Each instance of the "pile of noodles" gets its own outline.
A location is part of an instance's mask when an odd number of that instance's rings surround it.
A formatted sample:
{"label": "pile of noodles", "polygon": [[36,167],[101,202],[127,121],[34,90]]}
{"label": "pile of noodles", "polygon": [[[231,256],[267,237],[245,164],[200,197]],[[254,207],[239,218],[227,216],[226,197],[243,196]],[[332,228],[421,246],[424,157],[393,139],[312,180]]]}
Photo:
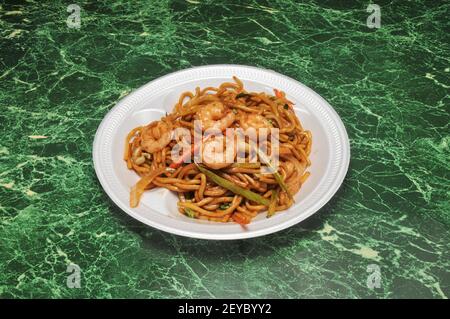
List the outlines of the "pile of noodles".
{"label": "pile of noodles", "polygon": [[258,194],[271,201],[270,207],[256,203],[217,184],[200,171],[196,163],[183,163],[176,168],[172,168],[171,150],[177,142],[173,140],[161,150],[153,153],[147,153],[141,148],[143,126],[133,129],[126,138],[124,157],[128,167],[141,176],[141,180],[132,188],[130,202],[131,207],[137,206],[143,191],[159,187],[163,187],[177,193],[179,198],[178,208],[181,213],[193,218],[222,222],[234,221],[241,224],[248,224],[258,213],[269,210],[278,211],[285,210],[293,204],[292,195],[297,193],[310,174],[304,170],[310,165],[309,155],[311,150],[312,138],[310,131],[304,130],[293,110],[293,103],[286,99],[284,92],[276,90],[274,95],[245,91],[243,84],[238,78],[233,77],[234,82],[224,82],[218,87],[196,88],[195,92],[183,92],[172,112],[161,119],[172,128],[182,127],[190,130],[192,136],[194,136],[194,124],[195,114],[205,105],[218,101],[235,113],[236,120],[230,127],[238,128],[240,118],[251,113],[262,115],[274,127],[279,129],[279,172],[289,193],[283,190],[275,177],[271,174],[261,174],[260,167],[266,164],[260,161],[247,165],[231,165],[219,170],[214,170],[214,173],[234,184]]}

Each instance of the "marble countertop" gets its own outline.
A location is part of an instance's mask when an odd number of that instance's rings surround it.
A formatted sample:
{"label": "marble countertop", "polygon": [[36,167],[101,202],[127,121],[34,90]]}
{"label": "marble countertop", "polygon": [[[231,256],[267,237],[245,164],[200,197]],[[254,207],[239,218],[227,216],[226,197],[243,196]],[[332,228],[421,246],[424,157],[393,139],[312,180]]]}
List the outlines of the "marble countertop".
{"label": "marble countertop", "polygon": [[[369,2],[308,1],[304,3],[289,1],[188,1],[78,1],[68,8],[69,1],[0,4],[0,298],[121,297],[154,298],[186,297],[367,298],[446,298],[450,296],[449,111],[449,34],[443,28],[448,22],[449,4],[443,1],[376,1],[381,14],[380,28],[369,28],[378,18],[376,7],[367,8]],[[344,120],[351,142],[352,154],[349,172],[339,192],[321,211],[300,224],[278,233],[250,240],[217,242],[189,239],[167,234],[134,221],[112,204],[97,181],[91,158],[92,144],[97,125],[118,100],[147,82],[168,73],[193,66],[219,63],[245,64],[272,69],[301,81],[326,98]]]}

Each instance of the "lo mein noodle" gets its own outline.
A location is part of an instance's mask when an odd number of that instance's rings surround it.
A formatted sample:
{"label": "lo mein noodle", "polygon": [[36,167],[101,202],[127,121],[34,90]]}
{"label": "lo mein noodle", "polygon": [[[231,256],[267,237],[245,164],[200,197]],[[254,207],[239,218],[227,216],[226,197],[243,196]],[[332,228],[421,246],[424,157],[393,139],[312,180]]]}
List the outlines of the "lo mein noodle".
{"label": "lo mein noodle", "polygon": [[[233,221],[243,225],[248,223],[261,212],[268,211],[268,217],[291,206],[294,201],[293,197],[299,190],[310,174],[305,170],[311,165],[309,158],[312,142],[311,132],[303,128],[293,109],[293,103],[287,99],[284,92],[274,89],[274,95],[245,91],[242,81],[233,76],[234,82],[224,82],[218,87],[195,88],[195,92],[186,92],[182,93],[172,112],[162,118],[147,125],[134,128],[126,137],[124,157],[128,168],[135,171],[141,178],[131,190],[130,199],[130,206],[136,208],[144,191],[159,187],[165,188],[176,193],[179,199],[178,206],[180,213],[192,218],[221,222]],[[198,147],[193,143],[197,130],[207,131],[226,132],[231,128],[246,130],[254,129],[259,138],[265,129],[278,129],[276,139],[271,139],[264,144],[271,156],[275,150],[275,140],[279,159],[277,169],[262,174],[262,168],[272,168],[270,161],[262,155],[259,149],[253,149],[248,137],[233,147],[224,137],[205,134]],[[188,151],[174,160],[173,153],[178,142],[173,133],[177,129],[181,128],[187,133]],[[206,152],[207,149],[222,150],[218,154],[232,161],[224,161]],[[201,153],[202,163],[191,162],[191,156]],[[236,158],[239,151],[243,154],[243,161],[237,162]],[[200,121],[201,125],[200,129],[195,125],[195,121]]]}

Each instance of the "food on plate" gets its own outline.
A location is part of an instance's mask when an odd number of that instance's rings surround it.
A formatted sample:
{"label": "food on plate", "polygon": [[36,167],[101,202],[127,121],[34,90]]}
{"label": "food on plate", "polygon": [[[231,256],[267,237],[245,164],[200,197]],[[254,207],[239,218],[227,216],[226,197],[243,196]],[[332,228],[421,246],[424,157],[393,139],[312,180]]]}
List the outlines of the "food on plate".
{"label": "food on plate", "polygon": [[233,76],[233,82],[225,82],[216,87],[196,88],[194,92],[186,92],[182,93],[172,112],[163,117],[144,126],[134,128],[128,135],[125,142],[124,158],[128,168],[135,171],[141,178],[131,189],[130,198],[130,207],[138,206],[142,194],[147,190],[162,187],[174,192],[179,196],[178,207],[180,212],[188,217],[220,222],[234,222],[244,225],[250,223],[252,219],[260,213],[267,211],[267,217],[271,217],[277,212],[285,210],[294,203],[294,196],[309,176],[306,170],[311,163],[309,158],[312,144],[312,136],[310,131],[304,129],[294,111],[292,102],[287,99],[284,92],[274,89],[274,95],[262,92],[245,91],[242,81]]}

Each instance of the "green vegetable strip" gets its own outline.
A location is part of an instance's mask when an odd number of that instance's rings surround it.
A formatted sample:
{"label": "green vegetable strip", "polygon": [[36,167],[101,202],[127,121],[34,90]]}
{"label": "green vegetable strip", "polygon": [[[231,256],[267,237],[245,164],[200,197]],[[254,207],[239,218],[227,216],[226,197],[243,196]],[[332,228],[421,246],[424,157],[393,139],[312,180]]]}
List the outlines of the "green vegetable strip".
{"label": "green vegetable strip", "polygon": [[250,94],[246,93],[240,93],[236,95],[236,98],[248,97],[251,96]]}
{"label": "green vegetable strip", "polygon": [[282,177],[278,172],[277,170],[270,161],[265,155],[258,147],[254,147],[253,143],[247,144],[256,151],[261,161],[269,167],[273,173],[272,173],[275,179],[281,188],[288,196],[293,202],[295,200],[294,199],[292,195],[288,189]]}
{"label": "green vegetable strip", "polygon": [[220,186],[224,188],[229,190],[234,193],[242,196],[252,201],[265,206],[269,206],[270,202],[269,200],[253,192],[236,185],[228,180],[221,177],[212,172],[205,168],[197,164],[196,164],[199,170],[203,173],[215,183]]}
{"label": "green vegetable strip", "polygon": [[191,218],[195,218],[195,214],[194,211],[189,208],[184,208],[184,211],[187,216]]}
{"label": "green vegetable strip", "polygon": [[283,190],[284,191],[285,191],[288,196],[291,200],[294,200],[292,195],[288,189],[282,177],[278,172],[274,172],[273,174],[275,178],[275,179]]}
{"label": "green vegetable strip", "polygon": [[230,203],[226,203],[222,204],[219,206],[219,210],[224,210],[228,209],[231,205]]}
{"label": "green vegetable strip", "polygon": [[275,179],[280,186],[282,190],[286,193],[291,200],[294,200],[292,195],[288,189],[282,177],[275,168],[270,161],[265,155],[259,148],[256,148],[257,153],[263,163],[264,162],[273,172],[273,174]]}
{"label": "green vegetable strip", "polygon": [[268,211],[267,218],[268,218],[274,215],[276,206],[277,199],[279,191],[278,187],[277,189],[272,191],[271,197],[271,201],[269,207],[268,206]]}

